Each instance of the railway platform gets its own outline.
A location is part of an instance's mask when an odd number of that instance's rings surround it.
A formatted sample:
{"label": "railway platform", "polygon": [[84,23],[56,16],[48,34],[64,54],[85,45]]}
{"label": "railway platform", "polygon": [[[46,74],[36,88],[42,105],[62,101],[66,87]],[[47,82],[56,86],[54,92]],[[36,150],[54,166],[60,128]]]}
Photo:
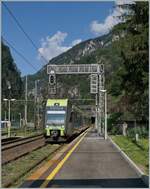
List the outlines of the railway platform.
{"label": "railway platform", "polygon": [[105,140],[97,135],[92,129],[89,129],[81,135],[70,144],[57,153],[53,158],[29,177],[20,187],[29,188],[35,188],[39,187],[44,188],[57,187],[76,188],[80,187],[89,188],[99,188],[103,187],[110,188],[108,187],[117,188],[143,188],[147,187],[141,178],[122,156],[109,139]]}

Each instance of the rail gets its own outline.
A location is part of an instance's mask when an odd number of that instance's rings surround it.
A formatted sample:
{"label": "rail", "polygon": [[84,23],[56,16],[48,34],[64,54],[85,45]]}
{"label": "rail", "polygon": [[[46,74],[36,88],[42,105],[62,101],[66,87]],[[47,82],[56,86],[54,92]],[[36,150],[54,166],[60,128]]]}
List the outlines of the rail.
{"label": "rail", "polygon": [[15,140],[15,139],[11,141],[2,141],[2,149],[1,147],[2,153],[2,164],[6,163],[12,160],[17,159],[17,158],[26,154],[36,149],[45,145],[45,139],[42,133],[38,135],[32,136],[24,138],[19,138]]}

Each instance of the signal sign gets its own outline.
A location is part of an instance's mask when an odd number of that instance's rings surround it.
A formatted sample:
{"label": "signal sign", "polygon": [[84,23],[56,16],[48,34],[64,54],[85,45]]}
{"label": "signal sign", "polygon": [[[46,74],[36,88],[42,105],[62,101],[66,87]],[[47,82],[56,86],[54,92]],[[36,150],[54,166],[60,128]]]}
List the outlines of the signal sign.
{"label": "signal sign", "polygon": [[97,94],[98,92],[98,74],[91,74],[90,86],[90,90],[91,94]]}
{"label": "signal sign", "polygon": [[55,74],[51,74],[50,76],[49,74],[49,84],[51,85],[55,85],[56,83],[56,75]]}
{"label": "signal sign", "polygon": [[56,75],[54,71],[52,69],[49,76],[49,94],[56,94]]}

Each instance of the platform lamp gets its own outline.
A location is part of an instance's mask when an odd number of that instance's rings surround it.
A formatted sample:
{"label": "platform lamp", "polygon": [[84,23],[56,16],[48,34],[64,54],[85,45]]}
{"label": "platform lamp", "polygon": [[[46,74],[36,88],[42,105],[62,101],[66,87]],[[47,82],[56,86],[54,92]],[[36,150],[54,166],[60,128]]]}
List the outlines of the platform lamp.
{"label": "platform lamp", "polygon": [[11,116],[10,118],[11,114],[11,110],[10,107],[11,109],[10,104],[11,102],[17,100],[15,99],[7,99],[5,98],[2,100],[7,101],[8,101],[8,110],[9,108],[8,113],[8,122],[9,120],[8,125],[8,137],[10,137],[10,134],[11,130],[10,132],[11,126]]}

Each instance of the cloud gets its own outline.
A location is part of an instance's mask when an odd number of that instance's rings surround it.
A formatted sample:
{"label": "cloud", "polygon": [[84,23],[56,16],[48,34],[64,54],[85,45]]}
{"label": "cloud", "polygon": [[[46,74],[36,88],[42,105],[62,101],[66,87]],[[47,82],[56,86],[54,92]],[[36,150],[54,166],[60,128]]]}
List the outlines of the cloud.
{"label": "cloud", "polygon": [[94,34],[99,35],[99,34],[102,35],[108,33],[112,28],[112,27],[120,22],[119,19],[114,19],[113,15],[109,15],[105,20],[104,23],[101,23],[96,20],[91,23],[91,30]]}
{"label": "cloud", "polygon": [[116,3],[116,5],[120,5],[129,4],[133,4],[134,2],[134,0],[118,0],[114,3]]}
{"label": "cloud", "polygon": [[[97,20],[92,21],[90,25],[91,32],[95,34],[96,35],[103,35],[108,33],[113,27],[114,26],[119,23],[122,22],[121,18],[118,17],[121,16],[124,12],[125,14],[125,10],[120,7],[116,6],[116,8],[105,18],[104,22],[100,22]],[[116,3],[116,5],[131,4],[135,3],[133,2],[135,1],[127,0],[117,0]]]}
{"label": "cloud", "polygon": [[68,35],[66,32],[57,31],[53,36],[48,36],[44,39],[43,37],[41,40],[41,46],[38,50],[39,52],[39,56],[37,57],[41,58],[41,54],[45,59],[49,60],[48,61],[64,52],[68,50],[73,46],[81,42],[82,41],[81,39],[77,39],[71,42],[71,45],[65,46],[67,45],[63,45],[63,43]]}
{"label": "cloud", "polygon": [[72,42],[72,46],[74,46],[78,44],[82,41],[81,39],[77,39]]}

